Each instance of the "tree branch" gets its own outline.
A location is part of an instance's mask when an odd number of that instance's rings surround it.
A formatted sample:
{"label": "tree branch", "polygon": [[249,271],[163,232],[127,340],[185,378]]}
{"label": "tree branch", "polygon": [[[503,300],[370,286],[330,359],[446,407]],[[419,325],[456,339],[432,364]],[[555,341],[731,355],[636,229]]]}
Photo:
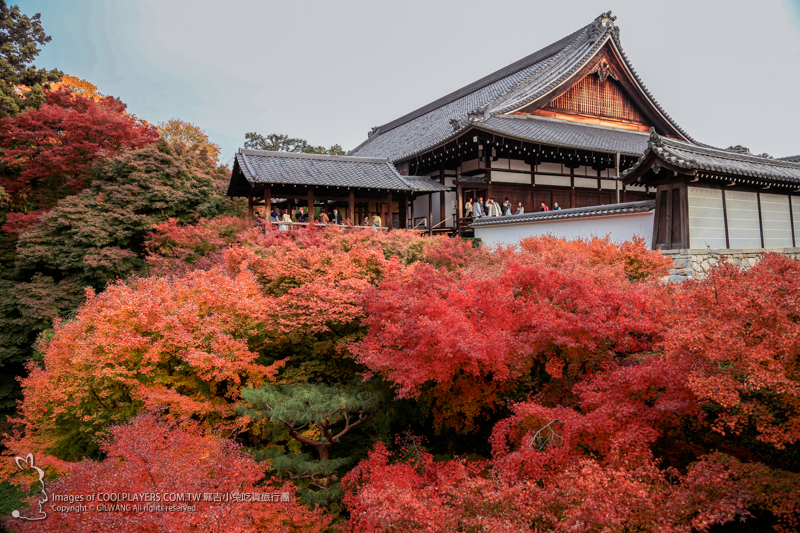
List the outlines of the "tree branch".
{"label": "tree branch", "polygon": [[332,442],[338,442],[339,439],[345,435],[352,429],[358,426],[364,422],[367,418],[367,414],[362,411],[357,412],[359,416],[358,420],[352,423],[353,424],[349,423],[349,417],[346,418],[346,427],[342,431],[332,438]]}
{"label": "tree branch", "polygon": [[299,434],[297,430],[290,424],[284,421],[281,421],[287,428],[291,436],[300,442],[314,447],[318,447],[322,445],[322,443],[318,441],[313,440]]}

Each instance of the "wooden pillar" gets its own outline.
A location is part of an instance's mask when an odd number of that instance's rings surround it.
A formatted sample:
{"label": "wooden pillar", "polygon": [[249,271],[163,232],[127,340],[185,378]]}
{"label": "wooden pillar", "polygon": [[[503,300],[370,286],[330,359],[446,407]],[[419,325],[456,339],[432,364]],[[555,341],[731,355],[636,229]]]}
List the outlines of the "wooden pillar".
{"label": "wooden pillar", "polygon": [[[446,201],[445,196],[446,196],[444,191],[439,191],[440,205],[440,218],[439,222],[445,221],[446,217]],[[440,183],[445,184],[445,177],[443,165],[440,166],[439,177]],[[441,225],[446,227],[446,224]]]}
{"label": "wooden pillar", "polygon": [[459,183],[457,183],[457,203],[455,223],[455,227],[459,227],[461,224],[461,220],[463,213],[463,199],[462,194],[463,196],[462,185]]}
{"label": "wooden pillar", "polygon": [[314,192],[313,187],[309,186],[307,190],[308,198],[308,217],[307,219],[309,223],[314,222],[315,218],[314,197]]}
{"label": "wooden pillar", "polygon": [[386,204],[387,208],[386,209],[387,217],[384,225],[388,228],[393,228],[393,203],[392,194],[390,190],[387,194]]}
{"label": "wooden pillar", "polygon": [[491,171],[490,169],[492,164],[491,153],[491,148],[485,150],[486,155],[486,159],[485,163],[486,171],[487,184],[486,197],[485,199],[488,203],[488,199],[492,197],[493,195],[491,177]]}
{"label": "wooden pillar", "polygon": [[432,193],[428,193],[429,202],[428,217],[428,232],[429,236],[432,235],[432,226],[433,228],[432,220],[433,222],[432,216],[433,212]]}
{"label": "wooden pillar", "polygon": [[414,229],[415,223],[414,202],[415,199],[412,192],[410,196],[410,201],[409,199],[410,207],[410,227]]}
{"label": "wooden pillar", "polygon": [[407,221],[408,217],[408,194],[404,193],[399,200],[400,204],[399,206],[400,210],[399,216],[400,220],[400,228],[407,229],[408,227]]}
{"label": "wooden pillar", "polygon": [[570,208],[572,208],[576,207],[575,202],[575,193],[574,174],[574,170],[572,167],[570,170],[570,183],[571,187],[570,192]]}
{"label": "wooden pillar", "polygon": [[348,213],[353,225],[360,225],[360,221],[356,220],[355,209],[355,194],[352,188],[349,191],[349,200]]}
{"label": "wooden pillar", "polygon": [[291,217],[292,217],[293,207],[293,203],[292,199],[287,199],[287,214]]}
{"label": "wooden pillar", "polygon": [[265,212],[265,218],[268,222],[270,220],[271,206],[271,187],[268,183],[265,187],[263,195],[264,196]]}

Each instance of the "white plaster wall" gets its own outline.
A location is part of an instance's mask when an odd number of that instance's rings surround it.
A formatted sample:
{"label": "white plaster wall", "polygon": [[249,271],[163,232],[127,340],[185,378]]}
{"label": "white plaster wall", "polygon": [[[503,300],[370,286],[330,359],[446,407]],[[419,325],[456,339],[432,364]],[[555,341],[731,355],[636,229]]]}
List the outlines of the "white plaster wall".
{"label": "white plaster wall", "polygon": [[517,224],[508,224],[492,226],[475,226],[475,237],[481,239],[483,244],[493,246],[500,244],[507,245],[517,244],[523,238],[550,234],[556,237],[568,239],[599,237],[609,235],[614,242],[623,242],[637,235],[644,238],[649,248],[651,246],[654,218],[654,211],[640,213],[620,214],[572,219],[566,219],[524,222]]}

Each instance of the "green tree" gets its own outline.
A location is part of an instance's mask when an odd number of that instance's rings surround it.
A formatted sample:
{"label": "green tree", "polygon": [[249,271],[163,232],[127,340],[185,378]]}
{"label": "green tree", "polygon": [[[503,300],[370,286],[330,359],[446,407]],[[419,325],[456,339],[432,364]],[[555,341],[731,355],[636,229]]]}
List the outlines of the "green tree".
{"label": "green tree", "polygon": [[275,453],[274,448],[258,456],[270,458],[274,469],[299,483],[304,500],[309,503],[329,504],[341,495],[341,489],[336,472],[353,461],[349,456],[335,457],[334,448],[346,435],[366,421],[369,414],[377,410],[380,403],[380,395],[362,386],[352,387],[319,383],[303,383],[291,385],[265,385],[257,389],[247,388],[242,390],[242,398],[250,404],[240,407],[239,412],[256,420],[266,421],[283,426],[291,438],[316,452],[316,458],[304,453]]}
{"label": "green tree", "polygon": [[18,6],[9,6],[5,0],[0,0],[0,118],[7,116],[14,116],[26,109],[38,107],[44,100],[42,87],[61,78],[62,74],[59,70],[38,69],[31,63],[40,52],[38,45],[43,45],[52,39],[45,34],[41,25],[40,14],[35,14],[32,18],[22,14]]}
{"label": "green tree", "polygon": [[282,151],[300,153],[306,153],[336,155],[343,155],[346,153],[339,144],[334,145],[328,149],[323,146],[312,146],[305,139],[294,138],[281,134],[271,134],[264,136],[255,132],[250,132],[245,135],[245,148],[260,150],[275,151]]}
{"label": "green tree", "polygon": [[727,150],[735,151],[744,153],[745,154],[751,154],[750,149],[742,145],[732,145],[727,148]]}

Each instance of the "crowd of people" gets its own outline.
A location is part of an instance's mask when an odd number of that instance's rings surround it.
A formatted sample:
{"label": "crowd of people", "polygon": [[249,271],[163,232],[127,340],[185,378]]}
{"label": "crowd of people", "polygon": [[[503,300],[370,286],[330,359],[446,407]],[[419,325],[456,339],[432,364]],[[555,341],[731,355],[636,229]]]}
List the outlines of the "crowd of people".
{"label": "crowd of people", "polygon": [[[331,224],[336,225],[354,225],[350,219],[344,219],[336,207],[329,216],[326,210],[321,210],[316,218],[309,220],[309,214],[303,206],[290,212],[288,209],[272,208],[268,221],[259,213],[255,213],[255,224],[265,232],[268,226],[276,227],[281,231],[288,231],[294,224],[306,224],[310,222],[314,222],[325,225]],[[374,213],[370,216],[365,216],[362,221],[362,226],[371,226],[377,229],[382,227],[382,220],[378,213]]]}
{"label": "crowd of people", "polygon": [[[488,198],[485,202],[482,196],[476,200],[468,199],[464,207],[464,217],[474,217],[472,218],[507,216],[525,214],[525,209],[522,202],[518,202],[515,207],[507,196],[502,204],[498,204],[493,198]],[[550,207],[541,201],[538,211],[550,211]],[[560,210],[562,209],[557,202],[554,202],[552,210]]]}

